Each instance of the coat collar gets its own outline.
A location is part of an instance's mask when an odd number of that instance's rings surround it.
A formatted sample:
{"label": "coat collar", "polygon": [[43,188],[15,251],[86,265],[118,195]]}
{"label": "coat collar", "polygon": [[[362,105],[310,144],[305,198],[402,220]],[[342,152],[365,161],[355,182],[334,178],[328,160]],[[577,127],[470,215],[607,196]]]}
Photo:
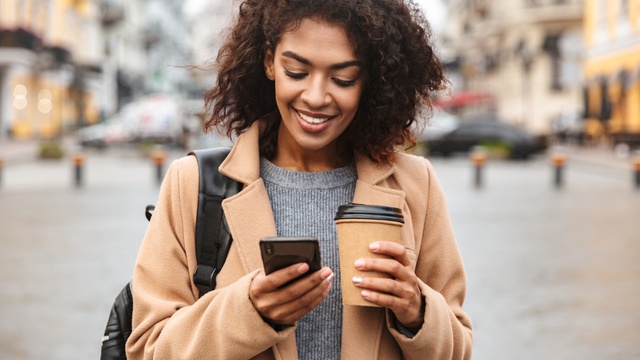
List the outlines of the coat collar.
{"label": "coat collar", "polygon": [[223,174],[247,185],[257,180],[260,176],[260,165],[259,142],[260,133],[264,127],[262,121],[256,121],[249,129],[238,137],[230,153],[220,166],[219,170]]}
{"label": "coat collar", "polygon": [[[247,185],[260,178],[260,169],[259,138],[265,126],[263,121],[256,121],[247,131],[239,136],[234,146],[229,155],[221,165],[220,170],[223,174]],[[356,166],[359,180],[372,185],[378,184],[393,174],[396,169],[394,164],[377,164],[366,156],[358,155],[356,158]]]}

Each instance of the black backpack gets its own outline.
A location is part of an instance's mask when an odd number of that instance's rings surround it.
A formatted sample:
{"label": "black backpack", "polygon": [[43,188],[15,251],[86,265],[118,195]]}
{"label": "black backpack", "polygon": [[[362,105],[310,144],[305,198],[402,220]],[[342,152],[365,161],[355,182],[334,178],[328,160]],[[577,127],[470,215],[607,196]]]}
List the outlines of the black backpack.
{"label": "black backpack", "polygon": [[[223,175],[217,169],[229,153],[230,149],[222,147],[203,150],[191,151],[190,155],[197,156],[200,178],[199,184],[198,207],[195,233],[196,245],[196,253],[198,265],[194,274],[194,282],[198,288],[201,296],[215,288],[217,274],[222,267],[228,254],[232,239],[228,229],[221,204],[224,199],[238,193],[242,188],[242,184]],[[112,307],[102,341],[101,360],[115,360],[126,359],[125,344],[132,331],[132,323],[133,299],[131,289],[132,285],[130,281],[117,296]],[[154,206],[150,204],[145,211],[147,219],[151,219]]]}

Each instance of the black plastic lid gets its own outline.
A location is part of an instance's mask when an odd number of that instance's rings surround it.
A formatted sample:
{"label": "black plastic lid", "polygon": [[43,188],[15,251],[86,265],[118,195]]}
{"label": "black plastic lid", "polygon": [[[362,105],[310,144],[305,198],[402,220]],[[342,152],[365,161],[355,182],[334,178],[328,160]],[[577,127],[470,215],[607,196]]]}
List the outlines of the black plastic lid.
{"label": "black plastic lid", "polygon": [[351,219],[366,219],[377,220],[392,221],[401,223],[405,223],[401,209],[392,207],[351,203],[350,204],[338,206],[339,207],[334,220]]}

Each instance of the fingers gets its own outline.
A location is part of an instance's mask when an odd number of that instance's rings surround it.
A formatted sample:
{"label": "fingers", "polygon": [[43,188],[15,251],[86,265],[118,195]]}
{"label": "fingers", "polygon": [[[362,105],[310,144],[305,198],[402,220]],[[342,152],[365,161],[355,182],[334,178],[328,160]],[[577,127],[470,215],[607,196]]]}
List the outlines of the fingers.
{"label": "fingers", "polygon": [[408,267],[403,265],[395,259],[377,258],[367,258],[365,259],[359,259],[353,264],[357,269],[363,271],[372,271],[389,274],[393,278],[403,281],[411,280],[412,277]]}
{"label": "fingers", "polygon": [[260,274],[254,278],[250,290],[250,298],[254,306],[261,315],[271,323],[276,324],[291,324],[316,307],[328,295],[334,275],[331,269],[325,267],[306,277],[290,282],[308,271],[308,265],[303,263],[294,265],[277,271],[267,276]]}
{"label": "fingers", "polygon": [[380,241],[370,244],[370,252],[387,255],[392,258],[371,258],[359,259],[353,264],[357,269],[365,272],[370,271],[389,274],[392,278],[384,278],[361,276],[353,277],[353,283],[362,289],[361,294],[364,299],[393,311],[399,321],[404,324],[418,327],[422,322],[422,316],[424,307],[417,277],[411,266],[411,262],[404,247],[396,243]]}
{"label": "fingers", "polygon": [[359,271],[371,271],[389,274],[393,279],[361,277],[357,277],[353,279],[354,285],[394,295],[400,297],[409,297],[414,294],[417,286],[417,278],[414,272],[410,268],[410,262],[404,246],[391,242],[379,241],[370,244],[370,250],[375,253],[391,256],[393,258],[373,258],[359,259],[353,264]]}
{"label": "fingers", "polygon": [[270,292],[278,288],[292,280],[308,272],[309,270],[309,265],[306,263],[297,263],[299,264],[294,264],[274,272],[265,277],[264,288],[263,290],[266,292]]}
{"label": "fingers", "polygon": [[357,286],[362,288],[361,295],[364,299],[380,306],[390,309],[401,323],[410,328],[419,328],[423,318],[424,310],[424,305],[420,289],[415,274],[411,273],[413,280],[407,281],[400,281],[396,279],[363,277],[353,277],[353,283]]}
{"label": "fingers", "polygon": [[389,294],[363,289],[361,293],[364,299],[391,310],[399,321],[408,328],[419,329],[423,322],[425,304],[424,303],[424,298],[418,292],[407,297],[399,297]]}
{"label": "fingers", "polygon": [[326,298],[332,286],[331,282],[327,281],[326,285],[318,286],[307,292],[303,295],[287,303],[281,305],[263,309],[266,316],[273,324],[291,324],[295,322],[315,308]]}
{"label": "fingers", "polygon": [[393,279],[383,278],[359,277],[354,277],[353,282],[355,285],[361,288],[374,291],[381,294],[388,294],[394,297],[404,299],[413,297],[416,293],[418,291],[417,282],[401,282]]}
{"label": "fingers", "polygon": [[410,265],[410,260],[407,254],[407,252],[404,246],[400,244],[392,242],[382,241],[370,243],[369,247],[370,251],[377,254],[383,254],[391,256],[399,262],[404,266]]}

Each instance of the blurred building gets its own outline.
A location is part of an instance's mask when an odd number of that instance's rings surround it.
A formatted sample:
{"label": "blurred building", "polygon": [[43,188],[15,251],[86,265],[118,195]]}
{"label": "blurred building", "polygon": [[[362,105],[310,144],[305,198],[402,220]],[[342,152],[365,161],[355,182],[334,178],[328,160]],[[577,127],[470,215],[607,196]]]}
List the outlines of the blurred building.
{"label": "blurred building", "polygon": [[146,25],[145,0],[97,0],[100,4],[101,29],[103,36],[102,50],[104,58],[102,65],[104,73],[103,81],[104,89],[102,96],[102,117],[111,115],[116,112],[125,104],[140,96],[144,93],[145,76],[147,72],[147,57],[145,45],[146,35],[145,31]]}
{"label": "blurred building", "polygon": [[73,129],[97,122],[117,112],[126,104],[148,93],[185,93],[192,82],[186,66],[193,65],[190,56],[190,28],[183,15],[181,0],[1,0],[0,5],[0,138],[11,137],[19,139],[52,137]]}
{"label": "blurred building", "polygon": [[190,57],[191,37],[188,23],[183,13],[183,0],[146,0],[146,27],[144,31],[145,46],[148,57],[146,83],[146,92],[185,93],[190,86],[191,82],[188,67],[194,64]]}
{"label": "blurred building", "polygon": [[538,133],[550,132],[553,119],[564,113],[571,112],[577,113],[582,111],[582,46],[583,0],[447,0],[448,19],[446,41],[452,55],[449,66],[456,74],[454,78],[454,91],[463,91],[470,98],[492,98],[491,108],[506,120]]}
{"label": "blurred building", "polygon": [[189,57],[189,46],[190,40],[189,27],[183,15],[181,0],[101,0],[103,29],[105,40],[105,88],[104,113],[108,116],[119,110],[127,103],[149,93],[176,93],[183,92],[190,82],[188,71],[185,67],[191,65]]}
{"label": "blurred building", "polygon": [[586,58],[584,71],[586,83],[585,98],[588,131],[590,135],[610,138],[615,143],[640,147],[640,2],[631,0],[608,1],[602,0],[587,0],[585,6],[585,15],[584,30],[586,49]]}
{"label": "blurred building", "polygon": [[99,16],[97,5],[92,0],[2,0],[0,4],[0,139],[9,136],[17,138],[48,137],[58,134],[66,128],[97,119],[99,114],[98,95],[101,85],[101,74],[100,63],[102,59]]}
{"label": "blurred building", "polygon": [[192,38],[190,51],[191,57],[196,65],[202,70],[192,72],[194,87],[201,92],[213,85],[215,80],[215,72],[213,70],[218,51],[224,39],[225,32],[232,23],[234,16],[234,11],[238,8],[237,0],[214,0],[203,2],[194,0],[185,8],[191,29]]}

